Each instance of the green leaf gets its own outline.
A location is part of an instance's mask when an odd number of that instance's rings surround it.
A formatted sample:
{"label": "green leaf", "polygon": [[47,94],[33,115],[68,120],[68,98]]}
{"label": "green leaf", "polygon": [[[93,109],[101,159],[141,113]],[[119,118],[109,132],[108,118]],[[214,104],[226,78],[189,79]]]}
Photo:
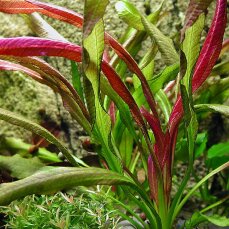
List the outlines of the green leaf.
{"label": "green leaf", "polygon": [[191,27],[186,30],[185,34],[185,38],[182,44],[182,49],[185,55],[187,61],[186,72],[183,78],[183,81],[187,88],[190,88],[192,72],[196,62],[197,61],[200,50],[200,40],[202,31],[203,31],[205,19],[205,15],[203,14],[201,14],[196,22]]}
{"label": "green leaf", "polygon": [[212,76],[219,75],[229,75],[229,61],[225,61],[225,62],[220,63],[216,65],[215,66],[212,71],[211,74]]}
{"label": "green leaf", "polygon": [[[175,79],[179,71],[179,64],[175,64],[165,68],[162,72],[155,76],[150,80],[148,82],[151,90],[153,94],[155,94],[161,89],[162,89],[165,83]],[[133,95],[134,98],[139,107],[146,104],[146,100],[142,91],[142,89],[140,85],[135,91]]]}
{"label": "green leaf", "polygon": [[115,5],[116,11],[117,11],[120,18],[130,26],[138,30],[144,30],[144,26],[142,24],[141,19],[141,15],[140,15],[138,10],[136,9],[134,5],[129,2],[129,1],[124,0],[122,1],[118,1]]}
{"label": "green leaf", "polygon": [[133,151],[133,138],[130,134],[127,129],[123,132],[121,142],[119,146],[119,150],[122,158],[122,160],[128,169],[130,164]]}
{"label": "green leaf", "polygon": [[229,116],[229,106],[217,104],[199,104],[194,106],[196,111],[197,112],[208,111],[217,112],[222,114],[226,116]]}
{"label": "green leaf", "polygon": [[58,40],[66,41],[66,39],[58,32],[47,22],[37,13],[35,12],[31,14],[21,14],[21,15],[24,19],[30,28],[37,36],[47,38]]}
{"label": "green leaf", "polygon": [[228,155],[229,157],[229,140],[228,142],[222,143],[215,145],[214,145],[208,150],[207,155],[208,158],[211,159],[215,157],[218,157]]}
{"label": "green leaf", "polygon": [[[141,16],[140,12],[136,9],[136,7],[127,0],[121,0],[123,1],[118,1],[115,6],[116,10],[117,11],[120,18],[130,26],[136,29],[137,30],[141,30],[139,31],[145,30],[145,29],[142,23]],[[162,8],[163,2],[158,9],[158,10],[151,14],[147,17],[150,22],[154,23],[158,21],[160,12]]]}
{"label": "green leaf", "polygon": [[194,22],[198,19],[199,15],[206,11],[210,4],[213,0],[190,0],[186,14],[184,25],[183,29],[182,34],[185,32],[188,27],[192,26]]}
{"label": "green leaf", "polygon": [[58,148],[68,160],[71,163],[76,166],[78,166],[78,164],[75,160],[73,156],[59,140],[53,135],[44,128],[39,125],[11,112],[5,110],[0,108],[0,119],[10,123],[21,127],[25,129],[33,132],[47,140],[49,142],[57,146]]}
{"label": "green leaf", "polygon": [[199,158],[198,157],[203,155],[203,154],[206,149],[208,138],[208,136],[206,132],[202,132],[204,133],[199,133],[197,136],[195,148],[195,158]]}
{"label": "green leaf", "polygon": [[27,159],[23,158],[19,155],[15,155],[13,156],[0,156],[0,169],[4,169],[10,171],[12,177],[20,179],[27,177],[33,174],[40,169],[45,166],[37,157]]}
{"label": "green leaf", "polygon": [[217,226],[221,227],[225,227],[229,226],[229,218],[225,217],[227,216],[213,215],[205,215],[199,212],[195,212],[192,216],[190,220],[189,220],[185,223],[185,227],[188,229],[190,229],[194,228],[199,225],[199,224],[207,221]]}
{"label": "green leaf", "polygon": [[82,100],[83,101],[84,101],[83,90],[83,89],[81,81],[81,76],[79,71],[78,68],[77,64],[73,61],[71,61],[72,78],[72,83],[74,88],[77,92]]}
{"label": "green leaf", "polygon": [[92,30],[98,22],[104,15],[106,8],[109,2],[109,0],[87,0],[86,2],[85,0],[84,11],[84,15],[83,32],[84,38],[88,36],[92,31]]}
{"label": "green leaf", "polygon": [[168,123],[172,109],[171,104],[168,98],[165,93],[162,89],[160,89],[155,96],[155,99],[159,105],[165,118],[165,123]]}
{"label": "green leaf", "polygon": [[146,18],[142,16],[142,22],[144,26],[145,29],[153,41],[157,44],[158,48],[162,55],[162,57],[166,65],[171,65],[179,62],[179,57],[174,47],[173,42],[170,38],[165,36],[157,27],[149,22]]}
{"label": "green leaf", "polygon": [[[32,156],[29,151],[33,145],[24,142],[20,139],[11,137],[3,137],[0,142],[0,151],[7,150],[14,154],[20,154],[23,156]],[[45,148],[39,147],[36,152],[35,154],[37,157],[43,161],[43,160],[46,162],[61,162],[56,153],[53,153],[49,151]]]}
{"label": "green leaf", "polygon": [[201,214],[202,216],[203,217],[208,221],[215,225],[222,227],[226,227],[229,226],[229,218],[225,217],[226,216],[214,215],[209,215],[211,216]]}
{"label": "green leaf", "polygon": [[210,168],[212,168],[214,169],[221,165],[229,160],[229,142],[224,142],[226,143],[222,143],[215,145],[214,145],[208,150],[207,155],[206,165]]}
{"label": "green leaf", "polygon": [[[100,100],[100,78],[101,64],[103,55],[104,47],[104,26],[102,18],[108,1],[103,1],[99,0],[95,1],[90,0],[85,2],[84,14],[85,18],[83,30],[83,49],[84,47],[83,66],[84,74],[90,82],[93,90],[94,104],[88,104],[95,107],[95,114],[91,114],[94,124],[92,132],[92,136],[94,140],[102,145],[101,154],[105,159],[111,169],[115,171],[121,172],[122,170],[121,164],[113,152],[113,148],[111,142],[111,121],[109,116],[104,109]],[[93,110],[93,107],[90,109]]]}
{"label": "green leaf", "polygon": [[[141,69],[144,75],[147,80],[148,81],[152,79],[153,78],[154,66],[154,58],[157,52],[157,46],[153,46],[145,55],[142,59],[139,64],[140,69]],[[133,78],[133,83],[135,90],[142,85],[140,81],[136,75],[135,73],[132,78]]]}
{"label": "green leaf", "polygon": [[[129,107],[125,103],[118,95],[111,86],[108,82],[104,77],[101,77],[101,79],[100,84],[102,93],[103,93],[109,97],[115,104],[117,107],[118,108],[121,120],[119,119],[117,114],[117,118],[116,122],[117,124],[117,126],[125,124],[124,125],[126,126],[130,133],[134,138],[137,143],[138,139],[138,138],[136,134],[134,125],[133,124],[133,119],[131,115]],[[120,129],[116,131],[121,131]],[[118,123],[117,122],[119,122],[121,123]]]}
{"label": "green leaf", "polygon": [[56,168],[50,168],[47,170],[41,171],[36,173],[31,176],[21,180],[9,183],[0,184],[0,206],[8,204],[14,200],[33,194],[44,194],[56,192],[64,189],[68,189],[77,186],[89,186],[101,184],[108,185],[116,185],[120,184],[129,185],[133,185],[133,182],[128,178],[117,173],[103,169],[97,168],[77,168],[61,167]]}

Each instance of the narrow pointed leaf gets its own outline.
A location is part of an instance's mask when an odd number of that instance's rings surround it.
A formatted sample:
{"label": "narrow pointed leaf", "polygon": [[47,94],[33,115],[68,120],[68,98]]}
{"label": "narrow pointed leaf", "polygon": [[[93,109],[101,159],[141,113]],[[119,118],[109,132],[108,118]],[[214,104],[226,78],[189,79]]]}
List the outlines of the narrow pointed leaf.
{"label": "narrow pointed leaf", "polygon": [[[153,94],[155,94],[161,89],[162,89],[165,84],[170,81],[175,79],[179,72],[179,63],[172,65],[165,68],[162,72],[155,76],[150,80],[149,79],[148,83]],[[142,88],[140,87],[138,87],[135,91],[133,95],[134,98],[136,102],[140,108],[143,104],[144,106],[146,105],[146,101],[144,96],[142,92]]]}
{"label": "narrow pointed leaf", "polygon": [[121,164],[117,157],[116,157],[112,148],[111,139],[111,121],[109,116],[104,109],[100,100],[100,80],[101,64],[103,56],[104,48],[104,26],[102,18],[105,12],[108,1],[95,0],[90,0],[85,2],[84,8],[84,12],[83,39],[83,67],[84,73],[87,78],[90,82],[93,90],[89,92],[88,97],[92,92],[94,99],[93,104],[88,104],[92,106],[91,111],[94,111],[91,115],[93,123],[92,135],[95,140],[100,143],[102,147],[101,152],[102,156],[105,158],[108,165],[113,171],[122,172]]}
{"label": "narrow pointed leaf", "polygon": [[0,55],[4,55],[27,56],[59,56],[67,58],[73,60],[77,62],[81,61],[81,54],[82,50],[80,46],[75,45],[69,42],[56,41],[54,40],[41,38],[29,37],[19,37],[15,38],[1,38],[0,41]]}
{"label": "narrow pointed leaf", "polygon": [[17,154],[13,156],[1,156],[0,154],[0,168],[9,171],[12,177],[20,179],[27,177],[33,174],[45,166],[37,157],[29,158],[23,158],[19,155]]}
{"label": "narrow pointed leaf", "polygon": [[[29,55],[34,56],[39,55],[43,56],[48,55],[48,56],[54,53],[55,56],[62,56],[70,59],[76,61],[81,61],[81,47],[72,44],[68,46],[69,43],[65,42],[55,41],[49,39],[37,38],[4,38],[0,40],[0,55],[4,55],[8,54],[16,56],[27,56]],[[102,70],[114,89],[123,100],[127,103],[130,108],[131,112],[134,114],[135,120],[140,126],[143,130],[145,125],[140,112],[130,93],[123,83],[120,78],[111,66],[107,62],[103,61],[102,66]],[[66,45],[71,50],[70,55],[65,50]],[[41,45],[43,51],[37,48],[36,44]],[[115,96],[111,94],[112,98]],[[56,47],[55,44],[59,44]],[[45,53],[44,50],[48,50]],[[118,101],[118,100],[114,98],[115,100]]]}
{"label": "narrow pointed leaf", "polygon": [[28,68],[22,66],[18,64],[12,63],[8,61],[2,60],[0,60],[0,69],[3,70],[16,71],[20,71],[25,73],[30,76],[34,79],[38,81],[38,82],[45,83],[45,82],[40,75],[36,72]]}
{"label": "narrow pointed leaf", "polygon": [[[182,79],[184,83],[184,84],[188,89],[189,90],[191,86],[193,69],[198,58],[199,53],[200,49],[200,44],[201,34],[203,30],[204,26],[205,18],[204,14],[201,14],[194,24],[189,28],[186,30],[185,34],[185,38],[182,44],[182,50],[184,53],[186,58],[187,64],[185,74]],[[181,64],[182,66],[182,61]]]}
{"label": "narrow pointed leaf", "polygon": [[[26,13],[39,12],[49,16],[66,22],[74,25],[78,27],[82,27],[83,21],[82,16],[78,14],[73,11],[65,9],[65,8],[52,5],[52,4],[40,2],[35,0],[20,0],[20,6],[15,4],[13,9],[9,9],[9,3],[7,0],[2,0],[2,8],[0,8],[0,11],[10,13]],[[109,34],[105,33],[105,38],[106,36],[105,42],[110,45],[124,62],[128,65],[129,69],[135,73],[139,77],[142,82],[144,86],[144,92],[147,97],[147,101],[148,101],[150,106],[156,116],[155,104],[152,98],[152,93],[147,88],[146,82],[144,82],[144,76],[136,63],[127,51],[113,38]],[[28,4],[23,7],[22,6],[25,1],[34,5],[28,5]],[[97,8],[100,14],[105,11],[99,9]],[[102,1],[102,6],[106,6],[106,2]],[[94,12],[93,5],[90,9]],[[71,60],[80,61],[74,58]],[[35,10],[28,9],[30,7]],[[5,1],[8,2],[6,5]],[[20,12],[20,7],[22,8]],[[14,9],[17,8],[17,11]],[[91,13],[93,12],[89,12],[89,14]]]}
{"label": "narrow pointed leaf", "polygon": [[184,26],[182,32],[182,34],[184,34],[187,28],[192,26],[198,18],[200,14],[205,13],[207,9],[213,0],[190,0],[186,14]]}
{"label": "narrow pointed leaf", "polygon": [[58,40],[67,41],[64,37],[60,34],[47,22],[36,12],[35,13],[29,14],[22,14],[22,16],[31,29],[37,36],[45,38]]}
{"label": "narrow pointed leaf", "polygon": [[119,17],[129,25],[138,30],[144,30],[144,26],[142,24],[141,19],[141,15],[140,17],[138,10],[128,1],[124,0],[122,1],[118,1],[115,5],[116,10],[118,13]]}
{"label": "narrow pointed leaf", "polygon": [[88,0],[85,2],[84,9],[84,16],[83,31],[84,37],[87,37],[92,31],[92,30],[95,26],[99,20],[103,18],[106,8],[109,2],[109,0]]}
{"label": "narrow pointed leaf", "polygon": [[[103,64],[102,67],[102,69],[109,82],[112,87],[116,92],[123,100],[129,107],[134,118],[139,127],[143,130],[142,131],[146,133],[147,132],[146,129],[145,124],[139,109],[133,98],[131,94],[120,78],[114,70],[109,64]],[[103,63],[105,63],[104,60]]]}
{"label": "narrow pointed leaf", "polygon": [[164,135],[161,129],[158,127],[157,122],[157,121],[153,115],[154,114],[150,114],[143,106],[141,109],[141,112],[149,124],[154,134],[156,140],[156,144],[160,146],[158,147],[162,147],[164,144]]}
{"label": "narrow pointed leaf", "polygon": [[78,27],[82,27],[83,23],[83,19],[81,15],[72,10],[63,7],[57,6],[52,4],[34,0],[23,0],[27,3],[32,3],[34,8],[38,7],[42,10],[38,11],[36,11],[59,20],[61,20],[71,24]]}
{"label": "narrow pointed leaf", "polygon": [[207,36],[197,62],[196,65],[193,77],[193,82],[192,86],[194,92],[200,87],[207,78],[208,77],[218,58],[222,47],[224,33],[225,31],[227,20],[227,0],[218,0],[217,3],[215,14],[214,18]]}
{"label": "narrow pointed leaf", "polygon": [[217,168],[211,172],[198,182],[185,196],[179,204],[175,210],[173,216],[174,219],[180,211],[183,206],[187,201],[195,192],[200,186],[204,184],[204,182],[205,182],[210,178],[216,174],[220,172],[229,167],[229,162],[226,162],[226,163]]}
{"label": "narrow pointed leaf", "polygon": [[44,128],[35,123],[28,120],[13,113],[0,108],[0,119],[10,123],[21,127],[27,130],[31,131],[44,138],[49,142],[57,146],[58,148],[64,155],[69,161],[71,163],[76,166],[78,165],[75,160],[71,153],[67,150],[65,146],[54,136]]}
{"label": "narrow pointed leaf", "polygon": [[[203,83],[209,75],[215,63],[219,56],[223,41],[223,37],[225,30],[227,18],[227,11],[226,13],[227,5],[227,0],[218,0],[214,17],[209,31],[206,39],[202,48],[194,70],[192,84],[192,91],[195,92]],[[179,96],[171,114],[169,123],[171,134],[175,130],[181,119],[183,115],[182,105],[181,103],[181,99]]]}
{"label": "narrow pointed leaf", "polygon": [[133,150],[133,138],[130,134],[126,128],[122,135],[121,144],[120,142],[119,148],[122,160],[123,160],[124,164],[128,169],[131,161]]}
{"label": "narrow pointed leaf", "polygon": [[144,17],[142,17],[142,22],[145,28],[145,29],[150,36],[156,43],[158,46],[158,48],[161,53],[166,64],[167,65],[171,65],[176,63],[179,62],[179,57],[174,47],[172,40],[164,35],[156,26],[152,24]]}
{"label": "narrow pointed leaf", "polygon": [[55,91],[59,93],[62,97],[64,104],[72,104],[75,110],[69,110],[72,115],[81,126],[90,134],[90,124],[89,122],[90,118],[87,110],[80,97],[71,85],[59,72],[44,61],[40,59],[32,57],[16,57],[0,56],[2,58],[19,63],[19,64],[12,63],[4,61],[1,61],[1,69],[10,70],[16,70],[21,71],[25,73],[30,76],[37,81],[50,87]]}
{"label": "narrow pointed leaf", "polygon": [[[150,108],[156,117],[158,118],[157,112],[156,109],[156,103],[155,103],[153,95],[147,82],[144,75],[133,58],[131,56],[118,42],[107,34],[106,33],[106,38],[111,46],[115,51],[120,58],[125,62],[130,70],[135,73],[141,82],[142,89]],[[159,124],[159,119],[158,122]]]}
{"label": "narrow pointed leaf", "polygon": [[195,110],[198,112],[204,111],[208,111],[220,113],[228,117],[229,117],[229,106],[217,104],[197,104],[199,105],[195,105]]}
{"label": "narrow pointed leaf", "polygon": [[72,78],[72,83],[74,88],[77,92],[82,100],[83,101],[84,101],[83,88],[81,80],[81,75],[78,68],[77,64],[73,61],[71,61]]}
{"label": "narrow pointed leaf", "polygon": [[96,168],[77,168],[61,167],[56,168],[52,168],[42,171],[38,172],[31,176],[21,180],[9,183],[5,183],[0,185],[0,206],[8,204],[14,200],[33,194],[44,194],[56,192],[64,189],[68,189],[77,186],[89,186],[101,184],[108,185],[117,185],[121,184],[126,185],[133,185],[132,181],[128,178],[117,173],[112,172],[104,169]]}

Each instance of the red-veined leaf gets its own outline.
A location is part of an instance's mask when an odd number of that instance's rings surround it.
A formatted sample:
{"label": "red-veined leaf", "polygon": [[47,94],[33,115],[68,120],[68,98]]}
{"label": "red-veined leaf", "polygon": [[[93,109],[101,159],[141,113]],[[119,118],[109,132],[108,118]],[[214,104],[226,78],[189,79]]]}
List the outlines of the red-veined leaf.
{"label": "red-veined leaf", "polygon": [[[156,142],[155,145],[158,145],[156,146],[160,148],[158,150],[159,152],[157,153],[161,154],[159,153],[163,153],[165,152],[161,152],[162,147],[163,149],[164,142],[165,138],[164,140],[164,135],[161,129],[158,127],[156,118],[155,118],[153,114],[150,114],[143,106],[141,109],[141,112],[146,120],[149,124],[154,134]],[[162,155],[158,155],[158,157],[161,157]]]}
{"label": "red-veined leaf", "polygon": [[1,0],[0,3],[0,11],[6,13],[13,14],[17,14],[21,13],[26,14],[30,14],[36,12],[38,12],[56,19],[61,20],[74,25],[78,27],[82,27],[83,21],[82,16],[79,14],[71,10],[59,6],[55,6],[49,3],[45,3],[37,1],[33,1],[19,0],[15,1],[9,0]]}
{"label": "red-veined leaf", "polygon": [[71,104],[72,109],[68,109],[70,106],[66,106],[69,111],[73,117],[77,120],[89,134],[91,129],[89,122],[90,118],[86,108],[80,99],[79,95],[76,93],[68,81],[57,71],[45,62],[43,60],[33,57],[15,57],[11,56],[9,57],[5,56],[1,56],[0,58],[3,58],[12,61],[16,62],[17,64],[6,61],[1,60],[0,66],[1,64],[0,69],[7,70],[14,70],[21,71],[25,73],[30,76],[37,81],[48,86],[61,95],[64,105]]}
{"label": "red-veined leaf", "polygon": [[[127,51],[113,38],[109,34],[105,33],[105,37],[106,37],[105,41],[112,47],[119,56],[127,64],[128,68],[132,71],[138,76],[142,83],[143,91],[149,104],[151,109],[156,117],[158,117],[155,104],[152,93],[148,84],[142,72],[135,61]],[[30,3],[33,5],[33,9],[37,9],[37,12],[39,12],[54,18],[58,19],[74,25],[78,27],[82,27],[83,21],[82,16],[78,14],[73,11],[63,8],[64,7],[55,6],[49,3],[43,3],[38,1],[32,0],[25,0],[26,3]],[[16,2],[12,10],[7,9],[9,5],[3,3],[8,1],[0,1],[0,3],[2,2],[2,8],[0,8],[0,11],[8,13],[31,13],[36,11],[28,11],[30,5],[24,6],[23,5],[21,0],[19,5],[16,7]],[[158,120],[158,125],[160,125],[159,118]],[[17,8],[17,11],[14,10],[14,8]],[[18,9],[22,7],[21,11]],[[43,10],[39,9],[42,8]]]}
{"label": "red-veined leaf", "polygon": [[69,42],[55,41],[55,40],[39,38],[31,37],[17,37],[15,38],[1,38],[0,41],[0,55],[4,55],[25,56],[56,56],[63,57],[79,62],[81,61],[81,54],[82,50],[80,46],[75,45]]}
{"label": "red-veined leaf", "polygon": [[184,26],[182,30],[182,40],[184,37],[184,35],[187,28],[192,26],[198,18],[200,14],[201,14],[206,11],[209,6],[213,0],[190,0],[188,8],[186,14]]}
{"label": "red-veined leaf", "polygon": [[[198,59],[195,68],[192,81],[192,89],[193,93],[200,87],[210,74],[213,67],[219,56],[222,47],[223,37],[225,31],[227,19],[227,11],[226,13],[227,5],[227,0],[218,0],[216,8],[215,15],[206,39],[202,48]],[[182,106],[181,97],[179,97],[175,105],[171,114],[169,122],[169,126],[171,133],[176,129],[183,115],[183,110]]]}
{"label": "red-veined leaf", "polygon": [[[33,38],[28,37],[22,38],[0,38],[0,55],[10,55],[26,57],[27,56],[59,56],[67,58],[73,60],[77,62],[81,61],[81,51],[82,51],[81,47],[68,42],[56,41],[48,39],[40,38]],[[136,121],[139,125],[144,126],[144,122],[141,116],[141,114],[133,98],[130,93],[117,74],[114,70],[107,62],[103,61],[102,64],[102,70],[109,81],[111,85],[114,89],[119,95],[130,107],[136,119]]]}
{"label": "red-veined leaf", "polygon": [[227,0],[218,0],[217,3],[215,15],[209,31],[198,59],[196,65],[193,76],[193,80],[192,87],[194,93],[203,83],[206,80],[215,64],[219,56],[222,46],[223,38],[226,26],[227,20]]}
{"label": "red-veined leaf", "polygon": [[143,92],[150,107],[157,120],[159,126],[160,126],[160,122],[158,118],[158,115],[156,109],[156,103],[155,103],[153,95],[143,73],[142,72],[135,61],[127,51],[127,50],[123,48],[121,44],[119,43],[113,38],[108,34],[106,34],[105,37],[107,41],[110,45],[115,51],[120,58],[125,62],[130,70],[137,75],[142,84],[142,86]]}
{"label": "red-veined leaf", "polygon": [[[155,101],[154,101],[152,93],[144,76],[137,64],[128,52],[112,37],[109,34],[105,33],[105,42],[111,46],[122,60],[127,64],[128,68],[132,71],[138,76],[142,83],[143,91],[149,104],[151,109],[156,117],[158,117],[156,110]],[[61,8],[47,4],[48,3],[40,3],[39,1],[27,0],[25,0],[32,3],[44,9],[53,13],[53,12],[64,16],[65,9],[61,7]],[[71,17],[74,17],[75,20],[82,20],[83,22],[83,18],[80,15],[75,13],[76,12],[71,12]],[[67,22],[72,24],[69,20]],[[158,124],[160,123],[158,119]]]}
{"label": "red-veined leaf", "polygon": [[34,79],[42,83],[44,83],[43,80],[43,78],[36,72],[28,68],[22,66],[18,64],[12,63],[8,61],[2,60],[0,60],[0,68],[1,70],[14,71],[20,71],[26,73],[26,74],[31,76]]}
{"label": "red-veined leaf", "polygon": [[[0,55],[28,56],[58,56],[67,58],[73,60],[77,62],[81,61],[81,47],[76,45],[69,42],[65,42],[52,40],[49,39],[24,37],[22,38],[4,38],[0,39]],[[103,61],[102,64],[102,70],[113,88],[129,107],[135,120],[139,126],[143,133],[145,137],[150,150],[151,150],[152,155],[154,154],[151,149],[151,145],[148,136],[144,121],[142,118],[140,111],[137,105],[132,96],[120,78],[115,71],[107,62]],[[157,161],[155,154],[154,157],[155,161]],[[159,164],[156,162],[157,166],[159,169]]]}

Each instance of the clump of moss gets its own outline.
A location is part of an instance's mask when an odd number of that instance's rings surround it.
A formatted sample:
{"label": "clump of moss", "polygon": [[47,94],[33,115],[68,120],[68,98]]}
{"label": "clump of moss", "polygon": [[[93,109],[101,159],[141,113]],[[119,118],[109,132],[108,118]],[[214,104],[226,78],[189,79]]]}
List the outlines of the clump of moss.
{"label": "clump of moss", "polygon": [[17,229],[20,228],[59,228],[63,229],[67,228],[78,229],[95,229],[104,228],[102,229],[116,228],[118,219],[114,217],[115,211],[109,209],[112,209],[107,199],[100,194],[96,193],[90,194],[92,193],[77,195],[74,193],[64,194],[60,192],[53,196],[48,196],[44,195],[40,196],[28,196],[22,201],[15,201],[6,207],[2,208],[1,213],[5,215],[5,228]]}

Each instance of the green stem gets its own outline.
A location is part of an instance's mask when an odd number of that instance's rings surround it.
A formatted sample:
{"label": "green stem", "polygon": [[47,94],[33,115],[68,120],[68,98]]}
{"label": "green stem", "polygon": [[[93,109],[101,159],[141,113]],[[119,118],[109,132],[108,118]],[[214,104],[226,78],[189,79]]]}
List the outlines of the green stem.
{"label": "green stem", "polygon": [[208,206],[200,211],[200,213],[203,213],[210,210],[211,209],[218,206],[219,205],[223,203],[229,199],[229,196],[226,196],[226,197],[220,200],[215,203],[211,204],[212,205]]}

